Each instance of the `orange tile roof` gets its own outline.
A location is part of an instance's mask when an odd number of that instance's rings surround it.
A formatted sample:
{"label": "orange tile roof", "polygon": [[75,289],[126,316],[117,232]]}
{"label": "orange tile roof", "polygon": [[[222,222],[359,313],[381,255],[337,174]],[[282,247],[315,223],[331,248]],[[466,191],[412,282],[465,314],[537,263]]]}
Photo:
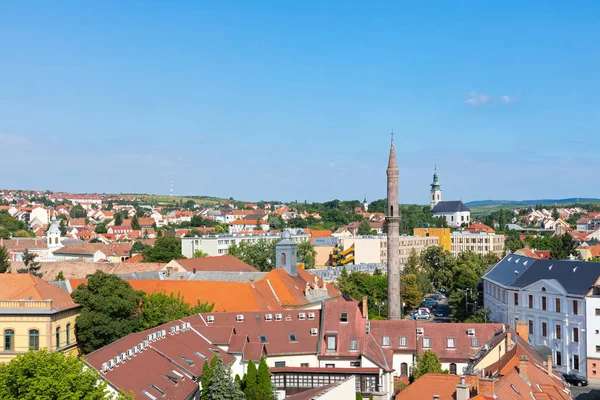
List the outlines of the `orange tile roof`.
{"label": "orange tile roof", "polygon": [[256,268],[229,254],[219,256],[210,256],[198,258],[183,259],[175,260],[179,265],[187,271],[215,271],[238,272],[259,272]]}
{"label": "orange tile roof", "polygon": [[268,225],[268,222],[263,220],[235,220],[230,223],[230,225],[255,225],[258,223],[257,222],[261,224],[259,225]]}
{"label": "orange tile roof", "polygon": [[311,233],[312,233],[312,237],[315,238],[331,237],[332,233],[332,231],[330,230],[312,230]]}
{"label": "orange tile roof", "polygon": [[472,223],[469,227],[464,228],[465,231],[476,232],[480,232],[495,233],[494,229],[484,224],[475,222],[476,223]]}
{"label": "orange tile roof", "polygon": [[52,309],[60,311],[78,307],[73,301],[68,293],[49,283],[31,274],[9,274],[0,274],[0,300],[52,300]]}
{"label": "orange tile roof", "polygon": [[[426,374],[419,378],[396,396],[396,400],[430,399],[433,399],[433,395],[435,394],[439,395],[439,400],[455,400],[456,385],[460,383],[460,378],[458,375],[440,374]],[[473,386],[476,385],[476,377],[470,376],[466,376],[466,383]]]}

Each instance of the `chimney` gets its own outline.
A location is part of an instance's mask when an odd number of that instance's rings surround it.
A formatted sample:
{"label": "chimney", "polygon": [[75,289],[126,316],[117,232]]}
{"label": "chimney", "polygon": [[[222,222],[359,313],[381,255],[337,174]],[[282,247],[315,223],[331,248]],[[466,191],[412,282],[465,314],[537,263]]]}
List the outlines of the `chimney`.
{"label": "chimney", "polygon": [[466,382],[465,376],[460,376],[460,382],[456,387],[456,400],[468,400],[470,397],[470,385],[467,385]]}
{"label": "chimney", "polygon": [[507,349],[513,345],[512,340],[512,334],[510,330],[507,330],[506,341],[506,349]]}
{"label": "chimney", "polygon": [[440,395],[436,394],[433,395],[433,400],[440,400]]}
{"label": "chimney", "polygon": [[479,380],[479,394],[484,396],[495,397],[495,382],[493,378],[487,378],[481,377]]}
{"label": "chimney", "polygon": [[528,322],[526,321],[522,321],[518,320],[516,323],[516,329],[517,333],[522,339],[528,343],[529,343],[528,333],[529,331]]}
{"label": "chimney", "polygon": [[363,318],[368,319],[368,313],[367,296],[363,296],[362,299],[362,305],[361,309]]}
{"label": "chimney", "polygon": [[528,379],[528,369],[529,361],[527,356],[521,356],[519,359],[519,374],[523,377],[527,379]]}
{"label": "chimney", "polygon": [[552,355],[548,355],[547,358],[547,370],[549,375],[552,375],[553,371],[552,359]]}

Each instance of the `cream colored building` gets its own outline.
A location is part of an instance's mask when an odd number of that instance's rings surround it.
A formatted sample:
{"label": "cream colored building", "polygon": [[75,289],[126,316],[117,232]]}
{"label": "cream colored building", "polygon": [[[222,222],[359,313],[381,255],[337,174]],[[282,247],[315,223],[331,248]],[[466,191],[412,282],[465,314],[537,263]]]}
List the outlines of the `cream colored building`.
{"label": "cream colored building", "polygon": [[[383,264],[387,264],[387,240],[386,236],[357,236],[359,237],[337,238],[341,247],[346,250],[354,246],[354,264],[368,264],[372,263]],[[415,236],[401,235],[399,238],[399,260],[400,264],[406,264],[413,248],[419,254],[430,246],[439,246],[439,237],[435,236]]]}
{"label": "cream colored building", "polygon": [[471,251],[481,255],[485,255],[489,253],[492,253],[502,258],[505,250],[505,239],[504,235],[495,234],[483,232],[474,233],[463,231],[456,231],[451,233],[451,253],[455,256],[464,251]]}
{"label": "cream colored building", "polygon": [[0,274],[0,333],[2,337],[0,345],[0,363],[7,363],[18,355],[26,352],[30,349],[37,350],[46,348],[52,351],[59,351],[77,354],[77,341],[75,335],[75,319],[79,315],[81,306],[75,304],[68,293],[33,275],[27,274]]}

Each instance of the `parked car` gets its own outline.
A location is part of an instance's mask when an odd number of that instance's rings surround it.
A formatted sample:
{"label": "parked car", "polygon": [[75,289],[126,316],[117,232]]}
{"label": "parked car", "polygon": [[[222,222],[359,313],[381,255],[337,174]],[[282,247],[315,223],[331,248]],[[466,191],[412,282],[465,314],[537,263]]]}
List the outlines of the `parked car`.
{"label": "parked car", "polygon": [[413,319],[421,320],[424,319],[426,320],[430,318],[430,314],[429,314],[425,312],[418,312],[418,311],[413,313]]}
{"label": "parked car", "polygon": [[580,376],[573,374],[562,374],[566,382],[572,385],[581,387],[582,386],[586,386],[588,385],[588,381],[584,378]]}

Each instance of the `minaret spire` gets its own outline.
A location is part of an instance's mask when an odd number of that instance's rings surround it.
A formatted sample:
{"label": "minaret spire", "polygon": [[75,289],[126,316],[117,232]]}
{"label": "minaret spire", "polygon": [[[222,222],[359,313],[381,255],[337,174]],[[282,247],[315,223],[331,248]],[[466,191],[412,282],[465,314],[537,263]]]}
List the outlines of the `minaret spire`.
{"label": "minaret spire", "polygon": [[387,176],[387,213],[386,217],[387,227],[387,261],[388,283],[388,319],[393,320],[399,320],[401,316],[400,272],[399,257],[399,227],[400,217],[398,195],[398,177],[399,173],[397,164],[392,130],[388,167],[386,172]]}

